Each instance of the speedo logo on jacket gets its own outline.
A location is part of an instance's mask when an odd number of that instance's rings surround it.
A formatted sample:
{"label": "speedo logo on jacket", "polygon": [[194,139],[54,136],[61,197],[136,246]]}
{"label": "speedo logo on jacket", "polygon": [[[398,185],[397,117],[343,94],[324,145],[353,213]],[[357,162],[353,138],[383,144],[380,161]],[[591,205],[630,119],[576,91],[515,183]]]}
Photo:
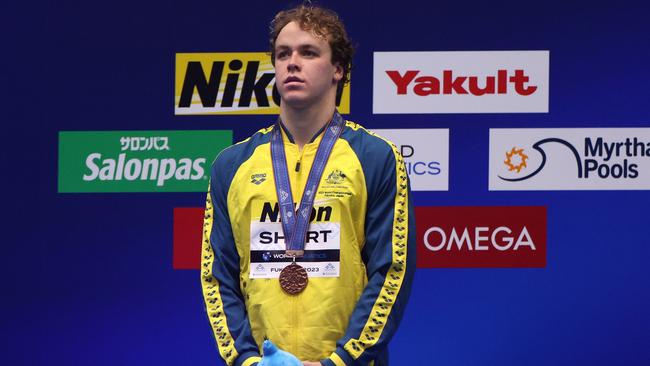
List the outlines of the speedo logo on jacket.
{"label": "speedo logo on jacket", "polygon": [[[250,236],[251,250],[285,250],[286,247],[279,206],[277,202],[258,202],[253,202],[253,208],[251,214]],[[332,201],[322,205],[316,204],[312,209],[309,228],[305,238],[305,250],[340,249],[340,228],[338,202]]]}

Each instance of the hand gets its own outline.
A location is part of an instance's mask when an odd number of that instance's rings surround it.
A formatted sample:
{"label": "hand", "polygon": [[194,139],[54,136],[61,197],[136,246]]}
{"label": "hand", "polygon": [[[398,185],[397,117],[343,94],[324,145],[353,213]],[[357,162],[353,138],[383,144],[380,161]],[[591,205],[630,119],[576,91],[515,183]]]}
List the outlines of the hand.
{"label": "hand", "polygon": [[303,362],[303,366],[322,366],[320,362],[304,361]]}

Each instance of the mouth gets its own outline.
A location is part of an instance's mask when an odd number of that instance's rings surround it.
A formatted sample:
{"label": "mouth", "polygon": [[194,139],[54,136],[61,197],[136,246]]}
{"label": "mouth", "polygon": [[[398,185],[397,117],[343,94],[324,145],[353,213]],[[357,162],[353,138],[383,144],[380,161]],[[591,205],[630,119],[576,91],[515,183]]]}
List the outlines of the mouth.
{"label": "mouth", "polygon": [[284,84],[295,83],[302,83],[305,82],[301,79],[295,76],[290,76],[285,79]]}

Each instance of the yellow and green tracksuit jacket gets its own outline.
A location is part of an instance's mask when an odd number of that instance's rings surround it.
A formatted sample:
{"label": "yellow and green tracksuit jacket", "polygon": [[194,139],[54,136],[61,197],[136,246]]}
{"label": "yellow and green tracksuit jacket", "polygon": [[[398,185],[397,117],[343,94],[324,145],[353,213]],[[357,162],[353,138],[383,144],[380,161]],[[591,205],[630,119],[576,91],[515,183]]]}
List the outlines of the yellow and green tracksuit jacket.
{"label": "yellow and green tracksuit jacket", "polygon": [[[284,246],[270,151],[270,133],[277,125],[261,130],[246,140],[223,150],[213,164],[204,222],[201,273],[202,287],[208,315],[220,354],[228,365],[253,365],[260,360],[260,348],[264,339],[270,339],[279,347],[303,360],[320,361],[325,365],[386,365],[388,361],[387,344],[398,327],[408,299],[415,267],[415,222],[407,175],[402,158],[395,146],[352,122],[346,121],[345,127],[335,144],[322,176],[315,199],[305,250],[305,263],[299,262],[309,272],[309,284],[303,292],[295,296],[287,295],[281,288],[277,278],[263,278],[280,272],[274,266],[287,264],[290,259],[283,257]],[[286,129],[282,128],[293,199],[299,203],[323,130],[300,150]]]}

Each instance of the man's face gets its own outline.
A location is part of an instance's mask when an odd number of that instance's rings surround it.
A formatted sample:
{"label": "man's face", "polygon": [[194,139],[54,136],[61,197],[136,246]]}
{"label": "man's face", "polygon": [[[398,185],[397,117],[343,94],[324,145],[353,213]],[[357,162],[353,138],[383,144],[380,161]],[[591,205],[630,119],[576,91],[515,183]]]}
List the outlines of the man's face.
{"label": "man's face", "polygon": [[292,107],[299,108],[308,107],[331,93],[335,94],[337,83],[342,77],[342,68],[331,63],[331,49],[327,40],[316,36],[310,32],[302,30],[296,22],[290,22],[279,32],[275,46],[275,61],[276,83],[279,92],[282,97],[282,103],[286,103]]}

